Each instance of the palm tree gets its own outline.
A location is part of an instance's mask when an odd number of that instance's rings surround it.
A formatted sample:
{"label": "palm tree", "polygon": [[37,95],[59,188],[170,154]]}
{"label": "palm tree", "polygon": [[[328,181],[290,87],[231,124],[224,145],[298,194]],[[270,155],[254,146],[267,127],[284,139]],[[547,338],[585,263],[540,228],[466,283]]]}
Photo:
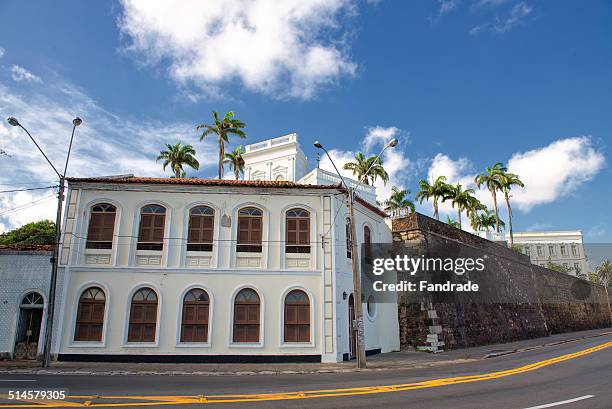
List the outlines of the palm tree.
{"label": "palm tree", "polygon": [[433,199],[434,217],[439,221],[438,201],[440,198],[444,198],[448,193],[449,189],[449,186],[446,182],[446,176],[438,176],[432,184],[425,180],[421,180],[419,183],[419,192],[416,193],[415,199],[420,201],[418,202],[422,204],[424,200]]}
{"label": "palm tree", "polygon": [[242,145],[240,145],[229,153],[226,153],[224,162],[229,164],[230,171],[232,168],[235,175],[235,179],[239,181],[240,174],[244,174],[244,169],[245,163],[244,159],[242,155]]}
{"label": "palm tree", "polygon": [[448,216],[447,217],[446,223],[451,226],[457,228],[461,229],[461,227],[460,222],[458,222],[454,220]]}
{"label": "palm tree", "polygon": [[495,216],[496,220],[496,230],[499,234],[500,230],[499,214],[496,194],[497,190],[501,190],[501,186],[499,178],[500,173],[507,171],[507,168],[503,166],[502,162],[497,162],[491,167],[486,167],[486,172],[478,175],[475,178],[475,184],[480,188],[483,184],[489,190],[492,196]]}
{"label": "palm tree", "polygon": [[504,221],[498,218],[492,210],[488,209],[479,214],[480,222],[481,227],[486,230],[487,234],[489,231],[492,227],[498,228],[498,226],[502,228],[505,227]]}
{"label": "palm tree", "polygon": [[513,239],[512,216],[512,211],[510,203],[510,191],[514,185],[515,186],[524,187],[524,183],[520,179],[518,175],[504,171],[499,174],[499,181],[502,192],[504,193],[504,197],[506,202],[508,214],[508,221],[510,240],[509,244],[511,248],[513,245]]}
{"label": "palm tree", "polygon": [[183,165],[186,165],[196,170],[199,170],[199,163],[195,156],[196,152],[192,145],[183,145],[180,141],[174,145],[166,144],[166,149],[162,150],[155,161],[164,160],[163,169],[165,170],[169,164],[176,178],[180,178],[183,173]]}
{"label": "palm tree", "polygon": [[453,207],[457,206],[457,210],[458,220],[459,229],[462,229],[462,219],[461,214],[462,210],[468,209],[469,207],[474,205],[474,200],[478,201],[477,200],[474,195],[475,195],[475,190],[470,188],[463,190],[462,185],[458,183],[455,185],[449,185],[449,190],[444,199],[450,199]]}
{"label": "palm tree", "polygon": [[608,288],[612,282],[612,262],[606,258],[598,268],[597,266],[594,277],[595,282],[604,286],[607,302],[608,300],[608,306],[611,323],[612,321],[612,310],[609,299]]}
{"label": "palm tree", "polygon": [[367,185],[373,184],[379,176],[385,185],[390,177],[383,166],[382,160],[374,156],[366,157],[362,152],[358,152],[355,156],[355,161],[345,163],[343,167],[346,170],[351,170],[359,181],[364,176],[364,183]]}
{"label": "palm tree", "polygon": [[393,185],[391,195],[384,203],[385,207],[385,211],[389,212],[393,215],[400,214],[407,209],[410,209],[410,213],[415,211],[415,204],[410,200],[405,197],[410,194],[409,190],[401,189]]}
{"label": "palm tree", "polygon": [[235,118],[234,117],[234,111],[228,111],[221,120],[217,112],[213,110],[213,125],[201,124],[196,127],[197,130],[204,130],[200,138],[200,142],[208,135],[213,134],[217,135],[219,147],[218,178],[223,179],[224,170],[225,150],[225,143],[229,143],[229,135],[236,135],[241,138],[245,138],[246,134],[242,129],[246,127],[245,123]]}

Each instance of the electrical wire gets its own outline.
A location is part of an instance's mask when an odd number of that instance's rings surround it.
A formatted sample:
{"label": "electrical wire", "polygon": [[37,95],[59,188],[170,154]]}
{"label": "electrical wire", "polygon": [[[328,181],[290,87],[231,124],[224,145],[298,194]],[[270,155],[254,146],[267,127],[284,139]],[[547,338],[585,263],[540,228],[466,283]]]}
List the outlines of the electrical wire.
{"label": "electrical wire", "polygon": [[52,194],[35,200],[26,204],[18,206],[17,207],[0,212],[0,216],[6,215],[14,212],[21,211],[34,206],[41,203],[42,202],[52,198],[56,195]]}
{"label": "electrical wire", "polygon": [[0,191],[0,193],[9,193],[27,191],[40,190],[47,189],[56,188],[59,186],[57,185],[53,185],[51,186],[40,187],[32,188],[26,188],[20,189],[6,190]]}

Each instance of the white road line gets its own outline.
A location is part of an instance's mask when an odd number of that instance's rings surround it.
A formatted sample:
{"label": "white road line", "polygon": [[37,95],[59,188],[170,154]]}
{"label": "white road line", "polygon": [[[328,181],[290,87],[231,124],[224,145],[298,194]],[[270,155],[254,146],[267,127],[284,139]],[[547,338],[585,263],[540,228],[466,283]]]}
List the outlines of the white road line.
{"label": "white road line", "polygon": [[592,398],[595,396],[593,395],[585,395],[583,396],[567,400],[555,402],[547,404],[525,408],[526,409],[541,409],[553,407],[575,402],[587,399]]}
{"label": "white road line", "polygon": [[35,382],[35,380],[26,379],[22,379],[10,380],[0,379],[0,382]]}

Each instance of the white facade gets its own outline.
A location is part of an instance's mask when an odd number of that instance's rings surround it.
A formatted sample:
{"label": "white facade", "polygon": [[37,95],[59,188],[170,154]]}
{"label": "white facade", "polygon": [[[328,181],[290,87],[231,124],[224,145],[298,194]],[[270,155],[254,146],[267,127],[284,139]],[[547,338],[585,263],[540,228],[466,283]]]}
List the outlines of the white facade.
{"label": "white facade", "polygon": [[[531,263],[543,266],[550,262],[572,269],[569,274],[574,275],[587,273],[587,259],[583,243],[583,237],[581,231],[552,231],[548,232],[518,232],[513,235],[514,241],[514,245],[531,258]],[[505,239],[509,240],[509,234],[507,234]]]}
{"label": "white facade", "polygon": [[307,159],[300,147],[298,143],[298,137],[296,133],[290,134],[256,143],[245,146],[245,151],[243,155],[245,162],[245,180],[288,181],[295,182],[308,172],[308,164]]}
{"label": "white facade", "polygon": [[[306,185],[274,180],[276,166],[266,166],[273,171],[265,177],[268,181],[227,181],[194,179],[112,178],[72,179],[69,184],[63,246],[60,263],[68,278],[60,313],[62,317],[61,342],[57,351],[61,359],[121,359],[126,356],[159,357],[169,361],[181,356],[187,361],[230,361],[253,360],[255,356],[276,361],[306,360],[332,362],[346,358],[350,349],[348,304],[352,290],[351,260],[347,256],[345,230],[346,209],[344,195],[333,185]],[[370,304],[369,315],[367,301],[363,300],[366,350],[385,352],[399,350],[399,334],[396,304]],[[79,298],[90,286],[102,289],[106,296],[102,334],[98,341],[76,341],[75,329]],[[130,305],[133,296],[142,287],[153,288],[158,298],[154,340],[143,342],[129,342]],[[183,302],[186,293],[193,288],[205,289],[209,297],[208,334],[204,342],[184,342],[181,338]],[[245,288],[253,289],[259,297],[259,335],[256,342],[235,342],[233,331],[236,293]],[[307,341],[289,342],[285,340],[285,296],[295,288],[308,295],[310,335]],[[93,207],[101,203],[111,204],[116,208],[111,249],[86,248],[90,215]],[[163,243],[161,250],[137,250],[142,208],[150,203],[165,208]],[[196,206],[206,206],[214,210],[212,247],[203,251],[188,251],[187,244],[190,210]],[[356,206],[357,243],[363,243],[365,226],[370,230],[372,243],[391,243],[391,232],[385,221],[383,212],[361,200]],[[262,216],[261,252],[237,252],[238,212],[245,207],[260,209]],[[287,211],[296,207],[308,212],[310,241],[310,253],[291,253],[286,251]],[[293,134],[283,143],[294,150],[293,160],[288,161],[286,181],[304,174],[301,151]],[[262,159],[250,163],[250,178],[266,161]],[[246,150],[261,158],[269,154],[251,148]],[[276,145],[266,140],[272,151],[276,152]]]}

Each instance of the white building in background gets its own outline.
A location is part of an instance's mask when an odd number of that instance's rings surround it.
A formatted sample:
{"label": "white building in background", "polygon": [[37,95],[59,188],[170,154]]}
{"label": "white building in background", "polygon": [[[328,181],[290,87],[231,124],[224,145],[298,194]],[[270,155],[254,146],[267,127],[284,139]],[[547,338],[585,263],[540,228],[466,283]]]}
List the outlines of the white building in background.
{"label": "white building in background", "polygon": [[[316,169],[308,174],[306,159],[297,142],[297,135],[293,134],[246,146],[246,180],[144,178],[131,176],[69,179],[63,241],[60,263],[67,280],[60,309],[61,323],[57,329],[62,338],[55,351],[60,360],[219,362],[251,362],[340,361],[354,354],[355,342],[351,329],[354,306],[352,291],[351,257],[356,256],[348,252],[345,198],[332,174]],[[361,301],[364,313],[366,351],[383,352],[399,350],[398,305],[378,302],[373,294],[364,294]],[[392,237],[383,212],[373,205],[374,192],[363,188],[356,207],[357,243],[390,243]]]}
{"label": "white building in background", "polygon": [[[576,230],[574,231],[527,232],[518,232],[514,233],[514,245],[524,253],[530,257],[532,263],[545,267],[548,261],[565,267],[571,269],[570,274],[575,275],[588,273],[587,259],[583,243],[583,237],[581,231]],[[509,240],[509,234],[506,234],[506,240]]]}

